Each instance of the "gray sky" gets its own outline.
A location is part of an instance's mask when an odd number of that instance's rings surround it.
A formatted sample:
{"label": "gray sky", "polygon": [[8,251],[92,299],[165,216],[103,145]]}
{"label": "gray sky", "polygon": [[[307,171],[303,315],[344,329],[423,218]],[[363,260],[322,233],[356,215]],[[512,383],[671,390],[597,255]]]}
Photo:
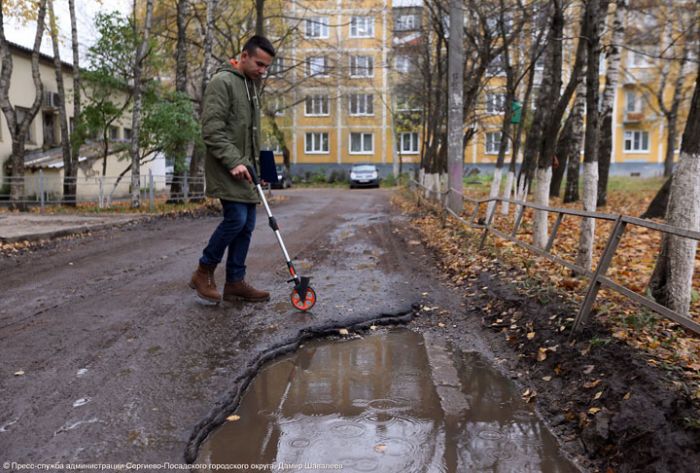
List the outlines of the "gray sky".
{"label": "gray sky", "polygon": [[[94,24],[94,17],[100,11],[104,12],[119,11],[124,15],[128,14],[131,10],[132,0],[105,0],[102,5],[92,0],[75,0],[78,34],[82,60],[88,47],[94,42],[96,35]],[[72,62],[70,19],[68,7],[68,0],[53,0],[60,32],[61,45],[60,54],[63,61]],[[25,25],[15,19],[5,16],[5,35],[8,40],[29,48],[33,47],[36,23],[31,21]],[[42,42],[42,52],[52,56],[52,45],[49,35],[45,32]],[[48,14],[45,22],[48,22]]]}

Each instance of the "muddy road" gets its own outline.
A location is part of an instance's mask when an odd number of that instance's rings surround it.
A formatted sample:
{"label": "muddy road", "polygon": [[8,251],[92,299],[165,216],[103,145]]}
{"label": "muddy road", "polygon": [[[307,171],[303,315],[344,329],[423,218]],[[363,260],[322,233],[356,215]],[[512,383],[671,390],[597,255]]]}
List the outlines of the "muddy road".
{"label": "muddy road", "polygon": [[[248,281],[273,293],[271,301],[261,304],[206,306],[199,304],[187,284],[201,251],[220,218],[215,216],[157,220],[111,230],[101,230],[86,237],[64,241],[19,257],[0,259],[0,360],[0,460],[21,463],[121,463],[182,462],[186,455],[192,460],[204,435],[226,415],[227,406],[238,401],[248,376],[272,356],[293,349],[300,337],[383,317],[386,322],[410,319],[412,305],[434,291],[434,280],[418,272],[412,249],[404,247],[389,205],[390,192],[317,189],[284,191],[282,200],[273,206],[288,248],[301,274],[310,274],[319,299],[312,312],[303,315],[291,307],[283,257],[261,208],[248,261]],[[223,265],[216,272],[219,289],[223,285]]]}

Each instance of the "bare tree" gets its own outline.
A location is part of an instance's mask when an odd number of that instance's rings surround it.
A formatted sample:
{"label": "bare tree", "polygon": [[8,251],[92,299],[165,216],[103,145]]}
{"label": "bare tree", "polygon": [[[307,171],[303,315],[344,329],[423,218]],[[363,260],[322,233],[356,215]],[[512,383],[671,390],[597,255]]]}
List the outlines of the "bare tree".
{"label": "bare tree", "polygon": [[599,173],[597,207],[605,206],[607,202],[607,190],[610,165],[614,151],[612,145],[614,131],[613,126],[613,120],[614,102],[619,81],[621,56],[621,46],[624,39],[624,16],[626,9],[627,0],[616,0],[615,5],[610,43],[607,49],[605,88],[603,93],[600,111],[600,132],[598,157],[599,163]]}
{"label": "bare tree", "polygon": [[71,162],[76,163],[74,167],[77,171],[77,165],[79,158],[79,150],[85,139],[85,131],[81,125],[82,121],[81,90],[81,76],[79,56],[79,47],[75,6],[75,0],[68,0],[71,26],[71,41],[73,68],[72,72],[73,82],[73,128],[70,132],[71,150]]}
{"label": "bare tree", "polygon": [[13,65],[12,53],[5,37],[4,26],[4,15],[0,6],[0,54],[1,58],[0,87],[0,106],[6,118],[12,141],[12,150],[10,158],[10,172],[11,178],[10,199],[12,208],[22,208],[26,207],[21,203],[24,193],[24,163],[25,145],[29,137],[29,128],[40,108],[43,96],[43,87],[40,76],[39,63],[40,49],[44,30],[47,5],[46,0],[40,0],[37,15],[37,24],[31,58],[32,77],[35,88],[35,96],[31,106],[27,109],[18,110],[18,106],[13,106],[9,98],[9,92],[12,75]]}
{"label": "bare tree", "polygon": [[[599,132],[598,118],[599,114],[598,104],[599,94],[599,59],[601,47],[600,36],[600,15],[607,10],[607,0],[587,0],[585,13],[586,17],[585,40],[587,47],[586,92],[586,123],[584,147],[584,170],[583,203],[585,211],[595,211],[597,200],[598,165],[597,161]],[[591,218],[582,219],[577,260],[578,265],[587,269],[591,268],[595,226],[595,220]]]}
{"label": "bare tree", "polygon": [[[146,7],[146,14],[144,27],[141,34],[142,39],[137,51],[134,66],[133,102],[132,123],[132,133],[130,150],[131,162],[131,204],[132,208],[136,208],[140,207],[140,169],[139,138],[141,123],[143,103],[142,77],[144,61],[148,52],[150,31],[153,14],[153,0],[147,0]],[[134,21],[134,28],[136,28],[136,21]]]}
{"label": "bare tree", "polygon": [[64,167],[63,194],[63,203],[69,205],[75,205],[77,195],[77,162],[73,161],[71,152],[70,135],[68,131],[68,122],[66,110],[66,97],[62,64],[59,47],[58,30],[54,8],[53,0],[48,0],[49,26],[49,31],[52,42],[53,50],[53,60],[55,71],[58,94],[58,107],[61,138],[61,144]]}
{"label": "bare tree", "polygon": [[[175,90],[183,94],[187,94],[188,90],[187,83],[187,33],[186,29],[188,4],[190,0],[177,0],[177,12],[176,16],[177,32],[175,75]],[[180,160],[176,160],[174,164],[173,174],[173,178],[171,183],[169,203],[173,203],[178,202],[183,192],[184,178],[186,172],[185,163]],[[185,155],[185,149],[178,153],[178,155]]]}
{"label": "bare tree", "polygon": [[[671,185],[669,201],[666,216],[667,223],[678,228],[700,231],[700,74],[698,74],[682,141],[680,157]],[[661,251],[650,282],[651,292],[657,301],[682,314],[688,314],[691,300],[692,278],[694,270],[697,241],[691,239],[665,234],[662,243]]]}

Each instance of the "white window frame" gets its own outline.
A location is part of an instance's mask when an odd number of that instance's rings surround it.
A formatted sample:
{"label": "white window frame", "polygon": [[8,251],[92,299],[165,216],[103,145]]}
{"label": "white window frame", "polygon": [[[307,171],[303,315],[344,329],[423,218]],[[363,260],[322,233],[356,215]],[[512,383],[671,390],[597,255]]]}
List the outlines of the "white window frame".
{"label": "white window frame", "polygon": [[[354,155],[370,155],[374,153],[374,133],[356,132],[350,132],[349,137],[348,144],[349,154]],[[360,139],[361,151],[353,151],[352,147],[353,141],[353,135],[359,135]],[[369,150],[365,148],[366,143],[365,138],[369,136],[370,140],[371,147]]]}
{"label": "white window frame", "polygon": [[[374,77],[374,60],[373,56],[358,55],[350,56],[350,78],[370,78]],[[366,65],[360,65],[359,62],[364,62],[362,61],[366,61]],[[358,74],[361,72],[365,72],[365,74]]]}
{"label": "white window frame", "polygon": [[[399,112],[407,112],[420,111],[421,109],[420,107],[416,107],[413,103],[411,97],[400,95],[396,95],[396,110]],[[410,108],[413,106],[415,108]]]}
{"label": "white window frame", "polygon": [[305,154],[330,154],[329,132],[306,132],[304,136],[304,146]]}
{"label": "white window frame", "polygon": [[394,28],[395,31],[412,31],[418,28],[418,15],[414,14],[403,14],[396,17]]}
{"label": "white window frame", "polygon": [[284,97],[280,96],[276,97],[275,97],[273,105],[274,107],[274,112],[275,116],[284,116],[286,113],[286,101]]}
{"label": "white window frame", "polygon": [[402,73],[410,73],[412,68],[411,60],[410,56],[406,55],[397,55],[394,60],[394,67],[397,72]]}
{"label": "white window frame", "polygon": [[[625,130],[623,136],[623,152],[629,154],[650,153],[650,136],[648,131],[644,130]],[[646,134],[646,149],[642,147],[644,143],[644,138]],[[635,149],[635,143],[639,145]],[[628,144],[629,143],[630,147],[628,150]],[[634,136],[638,134],[638,138]]]}
{"label": "white window frame", "polygon": [[[413,154],[419,154],[419,136],[418,132],[404,132],[399,134],[399,151],[402,155]],[[406,144],[408,144],[408,150],[406,145]]]}
{"label": "white window frame", "polygon": [[282,73],[284,69],[284,58],[282,57],[275,57],[268,71],[268,76],[274,76],[278,75]]}
{"label": "white window frame", "polygon": [[[310,56],[306,58],[306,71],[307,77],[328,77],[328,58],[325,56]],[[314,67],[321,67],[322,71],[318,72],[314,72]],[[317,60],[322,60],[322,65],[318,64]]]}
{"label": "white window frame", "polygon": [[503,54],[500,54],[493,58],[491,62],[487,67],[486,75],[491,76],[500,76],[505,75],[505,71],[504,66],[505,62]]}
{"label": "white window frame", "polygon": [[316,17],[306,18],[305,23],[304,34],[306,39],[325,39],[329,38],[329,18],[324,16],[320,16]]}
{"label": "white window frame", "polygon": [[314,117],[323,116],[330,116],[330,100],[328,95],[318,94],[312,94],[305,97],[304,114],[306,116]]}
{"label": "white window frame", "polygon": [[373,102],[374,94],[351,94],[348,98],[349,116],[374,116],[374,109]]}
{"label": "white window frame", "polygon": [[[498,155],[499,151],[501,139],[500,136],[503,134],[499,131],[495,132],[485,132],[485,140],[484,144],[485,148],[485,154],[490,155]],[[510,152],[510,143],[507,143],[506,153]],[[498,142],[493,138],[497,135],[499,135]]]}
{"label": "white window frame", "polygon": [[374,25],[375,21],[373,16],[352,16],[350,24],[350,38],[374,38]]}
{"label": "white window frame", "polygon": [[496,115],[505,113],[506,94],[494,92],[486,93],[486,110],[487,114]]}

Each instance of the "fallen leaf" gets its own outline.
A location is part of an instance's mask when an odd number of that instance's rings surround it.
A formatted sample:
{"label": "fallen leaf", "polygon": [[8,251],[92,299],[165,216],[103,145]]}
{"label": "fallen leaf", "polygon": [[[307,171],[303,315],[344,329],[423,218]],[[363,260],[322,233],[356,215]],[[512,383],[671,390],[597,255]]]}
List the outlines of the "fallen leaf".
{"label": "fallen leaf", "polygon": [[547,382],[551,381],[552,377],[553,376],[545,376],[541,378],[543,379],[543,380]]}
{"label": "fallen leaf", "polygon": [[408,241],[408,244],[411,245],[420,245],[421,243],[420,241],[416,240],[412,240]]}
{"label": "fallen leaf", "polygon": [[593,399],[596,400],[597,400],[602,396],[603,392],[604,391],[600,391],[596,393]]}
{"label": "fallen leaf", "polygon": [[370,330],[376,330],[377,328],[377,326],[376,325],[372,325],[368,328],[370,328]]}
{"label": "fallen leaf", "polygon": [[585,365],[583,371],[582,369],[583,374],[590,374],[594,369],[594,365]]}
{"label": "fallen leaf", "polygon": [[14,376],[22,376],[26,373],[22,370],[19,370],[14,373]]}
{"label": "fallen leaf", "polygon": [[547,356],[547,349],[542,347],[538,348],[537,361],[541,362],[546,360]]}
{"label": "fallen leaf", "polygon": [[594,415],[600,411],[601,409],[597,407],[593,407],[588,410],[588,413]]}
{"label": "fallen leaf", "polygon": [[349,331],[347,329],[343,328],[341,329],[338,330],[338,331],[340,335],[349,335]]}
{"label": "fallen leaf", "polygon": [[378,453],[383,453],[385,452],[387,447],[383,444],[378,444],[374,446],[374,450]]}
{"label": "fallen leaf", "polygon": [[240,420],[240,416],[238,415],[231,415],[227,417],[226,420],[231,422]]}
{"label": "fallen leaf", "polygon": [[440,322],[439,324],[438,322],[438,326],[441,328],[444,328],[446,325],[444,323]]}
{"label": "fallen leaf", "polygon": [[601,383],[601,380],[599,379],[595,379],[597,380],[587,382],[583,384],[583,387],[587,389],[591,389],[596,387],[597,386]]}
{"label": "fallen leaf", "polygon": [[631,396],[631,393],[629,392],[627,392],[623,397],[624,400],[629,400]]}

